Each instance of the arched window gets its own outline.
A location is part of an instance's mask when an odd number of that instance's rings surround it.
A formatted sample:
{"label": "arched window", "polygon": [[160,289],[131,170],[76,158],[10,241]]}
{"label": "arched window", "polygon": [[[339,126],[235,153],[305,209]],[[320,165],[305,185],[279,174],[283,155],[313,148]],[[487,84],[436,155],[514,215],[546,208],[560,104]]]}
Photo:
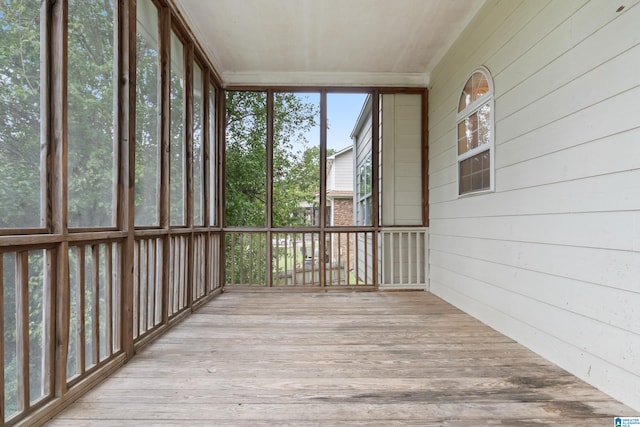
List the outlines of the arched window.
{"label": "arched window", "polygon": [[494,120],[493,116],[494,104],[494,98],[493,83],[489,72],[486,68],[482,67],[475,70],[464,86],[458,103],[457,124],[458,152],[457,158],[458,172],[458,194],[462,195],[477,192],[493,190],[494,174],[493,146],[494,142]]}

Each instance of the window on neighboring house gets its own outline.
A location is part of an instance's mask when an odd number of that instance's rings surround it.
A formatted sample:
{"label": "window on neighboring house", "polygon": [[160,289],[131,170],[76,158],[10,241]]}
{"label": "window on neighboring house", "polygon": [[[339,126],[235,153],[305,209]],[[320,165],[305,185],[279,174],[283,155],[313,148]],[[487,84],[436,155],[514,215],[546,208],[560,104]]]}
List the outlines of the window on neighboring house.
{"label": "window on neighboring house", "polygon": [[458,106],[457,121],[458,154],[457,158],[458,172],[459,195],[493,190],[493,138],[493,85],[489,71],[483,67],[476,70],[467,81],[460,97]]}
{"label": "window on neighboring house", "polygon": [[360,166],[358,170],[358,177],[357,181],[358,185],[358,212],[357,225],[372,225],[371,215],[372,203],[372,164],[371,155],[369,154],[364,162]]}

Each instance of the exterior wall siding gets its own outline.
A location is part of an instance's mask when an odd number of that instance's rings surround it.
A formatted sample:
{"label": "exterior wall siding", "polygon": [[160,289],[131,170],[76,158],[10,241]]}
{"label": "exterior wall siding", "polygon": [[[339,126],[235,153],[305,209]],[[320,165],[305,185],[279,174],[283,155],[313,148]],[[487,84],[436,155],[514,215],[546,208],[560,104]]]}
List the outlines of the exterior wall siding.
{"label": "exterior wall siding", "polygon": [[[640,136],[640,116],[638,112],[640,56],[640,4],[636,1],[625,2],[625,9],[618,12],[619,3],[576,0],[552,1],[488,1],[432,73],[429,104],[430,284],[431,291],[630,406],[640,410]],[[495,193],[457,197],[455,115],[462,87],[473,70],[482,64],[490,70],[495,84]]]}
{"label": "exterior wall siding", "polygon": [[334,186],[330,189],[341,190],[353,190],[353,163],[352,150],[341,155],[336,156],[334,166],[333,164],[334,176]]}
{"label": "exterior wall siding", "polygon": [[383,225],[421,225],[422,221],[421,156],[421,117],[422,111],[421,96],[416,94],[390,94],[382,96],[381,145],[382,154],[381,165],[382,170],[381,177],[382,192],[381,203],[381,219]]}

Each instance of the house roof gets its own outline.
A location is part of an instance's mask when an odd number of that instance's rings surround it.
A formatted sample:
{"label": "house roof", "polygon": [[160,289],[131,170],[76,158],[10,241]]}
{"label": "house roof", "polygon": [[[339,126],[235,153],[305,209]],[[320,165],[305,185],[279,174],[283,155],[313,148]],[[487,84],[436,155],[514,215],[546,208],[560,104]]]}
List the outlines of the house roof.
{"label": "house roof", "polygon": [[336,152],[332,155],[327,157],[328,160],[334,160],[336,157],[344,155],[347,153],[348,153],[353,150],[353,145],[350,145]]}
{"label": "house roof", "polygon": [[253,85],[408,86],[423,87],[428,85],[430,72],[483,4],[485,0],[224,0],[171,0],[188,25],[225,84],[234,86]]}
{"label": "house roof", "polygon": [[350,198],[353,196],[353,192],[349,190],[331,190],[327,191],[327,197],[332,198]]}

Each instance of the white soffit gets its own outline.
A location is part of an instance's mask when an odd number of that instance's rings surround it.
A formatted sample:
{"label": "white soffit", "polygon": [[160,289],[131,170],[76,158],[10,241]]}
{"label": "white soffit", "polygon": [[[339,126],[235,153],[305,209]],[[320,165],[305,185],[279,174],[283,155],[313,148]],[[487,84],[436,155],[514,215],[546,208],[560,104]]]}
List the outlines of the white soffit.
{"label": "white soffit", "polygon": [[328,86],[428,86],[431,71],[486,0],[172,0],[226,85]]}

